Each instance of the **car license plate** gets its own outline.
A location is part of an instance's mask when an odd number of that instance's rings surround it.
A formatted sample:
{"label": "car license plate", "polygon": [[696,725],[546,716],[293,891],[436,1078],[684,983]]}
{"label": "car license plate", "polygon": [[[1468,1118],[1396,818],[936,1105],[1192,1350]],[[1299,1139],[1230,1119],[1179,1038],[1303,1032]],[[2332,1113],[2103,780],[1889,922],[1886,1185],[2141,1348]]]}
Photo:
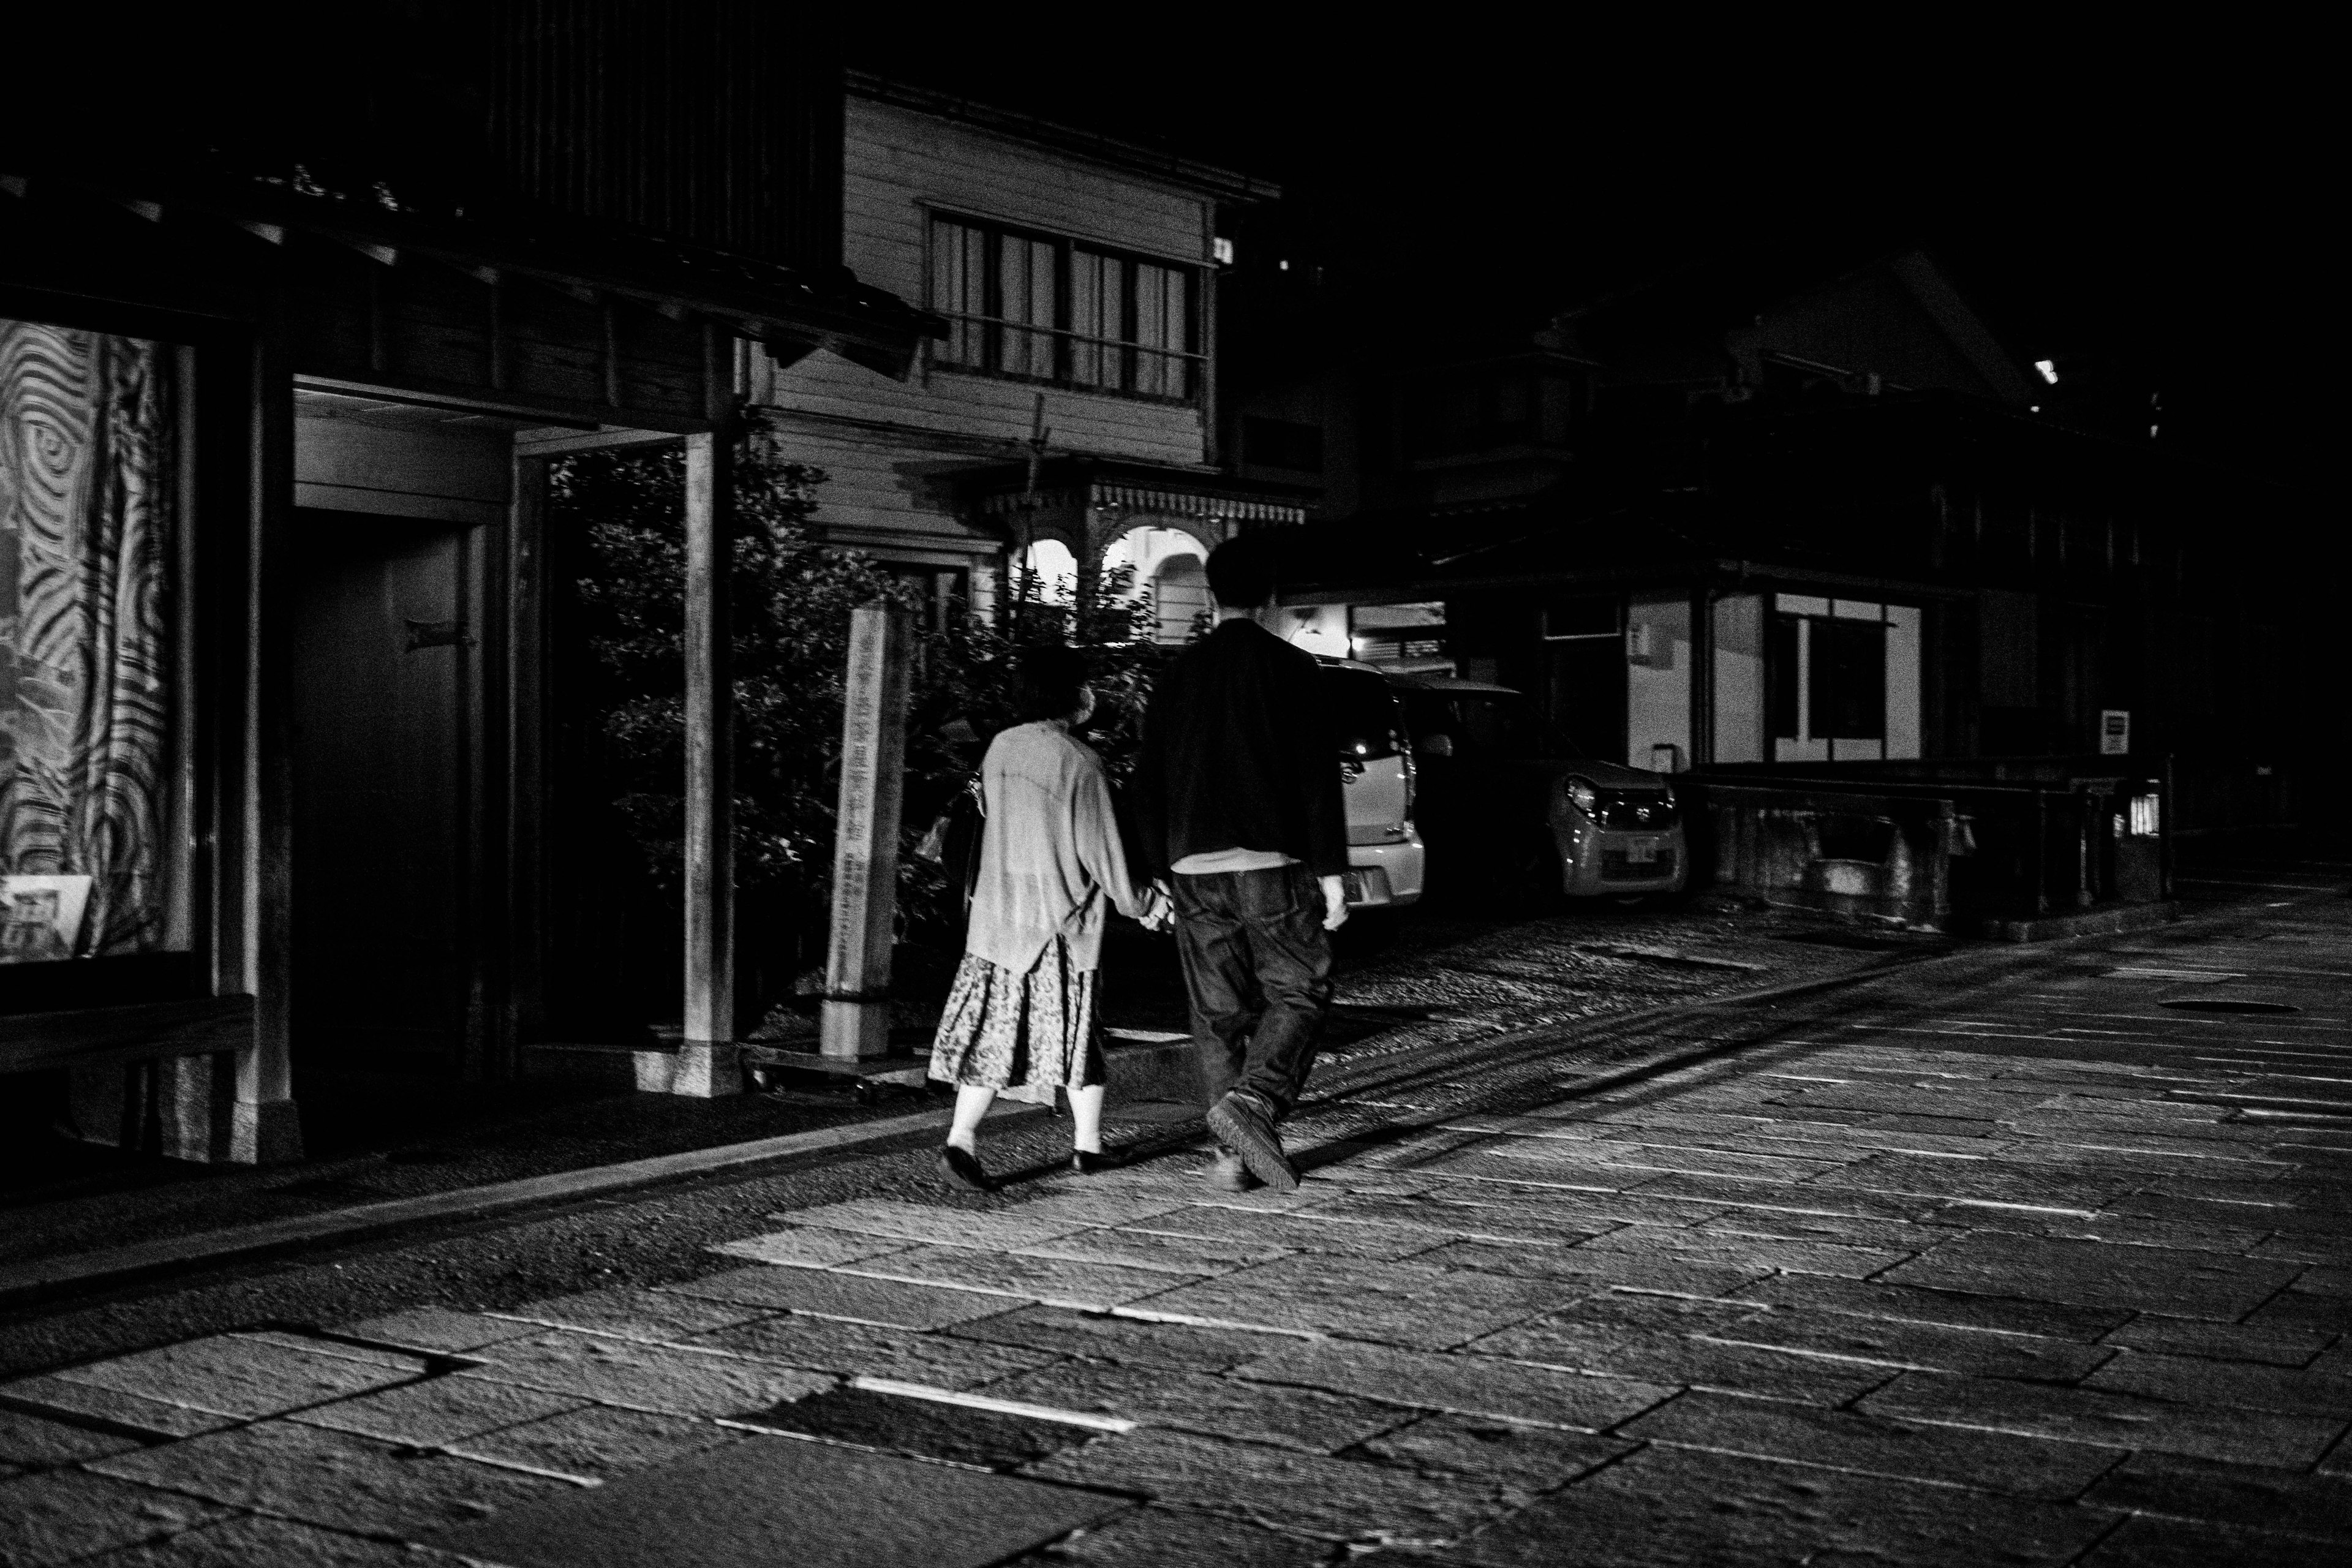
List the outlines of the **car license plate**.
{"label": "car license plate", "polygon": [[1625,847],[1625,856],[1628,864],[1655,864],[1660,842],[1654,838],[1627,840]]}
{"label": "car license plate", "polygon": [[1365,900],[1365,880],[1362,871],[1349,870],[1343,875],[1345,902],[1351,904],[1360,904]]}

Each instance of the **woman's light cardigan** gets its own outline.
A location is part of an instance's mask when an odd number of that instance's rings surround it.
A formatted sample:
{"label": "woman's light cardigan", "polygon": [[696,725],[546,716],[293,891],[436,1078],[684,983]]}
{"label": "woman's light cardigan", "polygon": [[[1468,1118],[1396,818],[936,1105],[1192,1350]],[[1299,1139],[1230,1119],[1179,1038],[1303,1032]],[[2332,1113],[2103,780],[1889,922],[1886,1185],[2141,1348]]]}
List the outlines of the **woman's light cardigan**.
{"label": "woman's light cardigan", "polygon": [[1057,934],[1066,938],[1074,967],[1097,969],[1108,904],[1139,920],[1145,911],[1145,891],[1130,877],[1115,819],[1108,778],[1095,752],[1069,734],[1066,723],[1047,720],[1003,731],[992,742],[982,766],[987,814],[965,951],[1016,973],[1027,973]]}

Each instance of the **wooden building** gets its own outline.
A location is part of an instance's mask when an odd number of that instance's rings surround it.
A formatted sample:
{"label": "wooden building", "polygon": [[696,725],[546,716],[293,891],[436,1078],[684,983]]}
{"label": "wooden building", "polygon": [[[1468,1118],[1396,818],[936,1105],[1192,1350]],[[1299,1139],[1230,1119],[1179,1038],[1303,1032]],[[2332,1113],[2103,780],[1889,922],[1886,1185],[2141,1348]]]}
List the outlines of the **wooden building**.
{"label": "wooden building", "polygon": [[268,1161],[299,1152],[299,1089],[308,1066],[393,1057],[471,1079],[508,1076],[536,1028],[544,962],[542,795],[546,462],[585,445],[683,440],[688,467],[687,1041],[667,1084],[690,1093],[733,1087],[723,1047],[732,1031],[724,605],[714,567],[727,547],[729,455],[748,349],[840,363],[845,380],[905,374],[926,321],[841,268],[839,55],[798,13],[741,0],[480,0],[396,5],[310,28],[300,54],[216,17],[126,66],[119,115],[33,115],[0,146],[0,728],[8,773],[0,803],[0,1069],[13,1094],[63,1092],[82,1134],[193,1159]]}
{"label": "wooden building", "polygon": [[1105,567],[1123,567],[1158,600],[1165,636],[1181,637],[1208,600],[1201,568],[1208,551],[1238,527],[1303,521],[1307,495],[1299,486],[1242,480],[1219,449],[1221,236],[1237,208],[1279,196],[1267,183],[1147,147],[855,73],[845,106],[844,258],[862,279],[922,304],[944,323],[904,382],[884,382],[832,358],[760,355],[751,387],[786,454],[826,472],[818,521],[827,540],[866,552],[931,587],[940,605],[996,603],[1024,570],[1049,593],[1088,588]]}

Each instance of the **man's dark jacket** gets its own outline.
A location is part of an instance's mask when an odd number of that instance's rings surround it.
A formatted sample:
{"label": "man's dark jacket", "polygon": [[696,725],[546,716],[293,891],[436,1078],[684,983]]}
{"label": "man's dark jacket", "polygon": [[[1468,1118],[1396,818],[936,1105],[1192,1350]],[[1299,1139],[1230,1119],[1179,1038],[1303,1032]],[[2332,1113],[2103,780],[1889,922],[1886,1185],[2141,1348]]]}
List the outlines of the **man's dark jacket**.
{"label": "man's dark jacket", "polygon": [[1134,796],[1142,858],[1156,875],[1190,855],[1237,848],[1285,853],[1318,876],[1342,874],[1349,864],[1338,746],[1316,659],[1248,619],[1220,623],[1204,639],[1185,650],[1156,681],[1145,721]]}

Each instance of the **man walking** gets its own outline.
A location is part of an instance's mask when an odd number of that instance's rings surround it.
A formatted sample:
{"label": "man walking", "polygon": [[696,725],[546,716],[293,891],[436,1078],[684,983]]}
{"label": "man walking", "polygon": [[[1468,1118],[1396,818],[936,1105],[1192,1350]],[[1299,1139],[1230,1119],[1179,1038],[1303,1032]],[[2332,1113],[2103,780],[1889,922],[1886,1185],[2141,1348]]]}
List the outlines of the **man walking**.
{"label": "man walking", "polygon": [[1212,552],[1206,573],[1218,606],[1213,632],[1180,656],[1156,684],[1145,722],[1135,802],[1143,850],[1155,872],[1171,872],[1176,927],[1209,1106],[1207,1122],[1222,1145],[1212,1180],[1233,1191],[1247,1186],[1250,1175],[1285,1191],[1298,1184],[1276,1127],[1305,1083],[1331,994],[1331,933],[1345,921],[1346,839],[1339,757],[1314,657],[1286,643],[1252,617],[1274,603],[1273,554],[1260,537],[1242,534]]}

